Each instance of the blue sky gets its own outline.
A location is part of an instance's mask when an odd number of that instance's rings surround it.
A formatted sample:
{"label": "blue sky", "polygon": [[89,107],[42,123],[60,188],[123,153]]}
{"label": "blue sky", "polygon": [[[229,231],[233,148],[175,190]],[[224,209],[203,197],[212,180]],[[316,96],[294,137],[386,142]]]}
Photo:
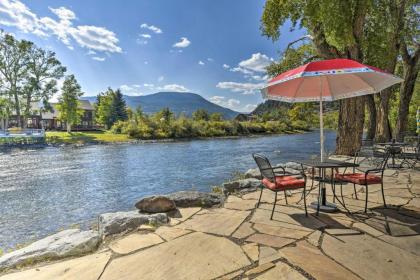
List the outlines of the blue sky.
{"label": "blue sky", "polygon": [[259,28],[264,1],[260,0],[185,0],[101,1],[97,0],[81,1],[70,1],[52,0],[48,1],[8,0],[0,0],[0,28],[12,33],[18,38],[32,40],[38,45],[55,51],[61,62],[68,68],[68,72],[75,75],[86,95],[96,95],[108,87],[119,88],[127,95],[142,95],[162,91],[185,91],[194,92],[217,104],[239,111],[250,111],[262,101],[258,88],[262,86],[266,79],[264,67],[273,60],[278,60],[280,51],[284,50],[288,43],[302,35],[304,31],[298,30],[290,33],[288,24],[282,27],[280,41],[274,42],[262,36]]}

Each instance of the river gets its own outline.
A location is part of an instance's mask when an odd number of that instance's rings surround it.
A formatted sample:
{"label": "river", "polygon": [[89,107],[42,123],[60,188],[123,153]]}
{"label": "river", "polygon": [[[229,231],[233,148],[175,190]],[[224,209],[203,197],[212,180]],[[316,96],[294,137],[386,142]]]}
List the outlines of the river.
{"label": "river", "polygon": [[[14,149],[0,153],[0,248],[4,250],[14,247],[18,244],[28,243],[76,224],[86,229],[93,224],[98,214],[132,209],[135,202],[141,197],[156,194],[165,194],[182,190],[210,191],[212,186],[219,185],[231,177],[235,171],[243,172],[256,166],[251,156],[252,152],[260,152],[268,156],[273,163],[286,162],[291,160],[308,158],[319,153],[319,132],[311,132],[303,134],[246,137],[235,139],[218,139],[183,141],[167,143],[105,145],[95,145],[79,147],[52,147],[30,150]],[[332,152],[335,146],[335,132],[326,131],[326,149]]]}

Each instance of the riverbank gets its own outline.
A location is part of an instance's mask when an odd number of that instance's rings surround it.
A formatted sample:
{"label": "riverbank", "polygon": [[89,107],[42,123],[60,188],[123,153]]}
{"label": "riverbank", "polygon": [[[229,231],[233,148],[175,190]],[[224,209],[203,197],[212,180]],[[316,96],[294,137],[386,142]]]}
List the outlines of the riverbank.
{"label": "riverbank", "polygon": [[[0,276],[0,280],[31,279],[137,279],[139,275],[146,279],[340,279],[416,279],[420,272],[419,224],[420,201],[416,198],[420,191],[420,172],[409,170],[387,170],[384,177],[388,208],[383,208],[380,193],[380,187],[375,185],[369,188],[369,212],[363,215],[364,201],[355,199],[352,187],[344,189],[346,205],[352,213],[348,213],[340,205],[340,212],[315,215],[314,210],[309,209],[309,216],[305,218],[300,191],[292,192],[286,202],[283,195],[279,196],[274,217],[270,219],[274,193],[267,190],[263,192],[260,206],[256,207],[260,192],[254,189],[232,193],[222,200],[214,200],[221,195],[204,198],[192,197],[188,194],[167,196],[178,205],[178,211],[153,214],[142,214],[136,211],[102,214],[99,218],[99,232],[89,231],[68,230],[47,238],[48,242],[39,243],[7,259],[11,262],[17,260],[19,256],[36,252],[40,262],[34,265],[30,262],[22,269],[26,270]],[[61,257],[51,251],[44,252],[36,249],[51,244],[48,248],[68,253],[63,260],[53,260]],[[308,204],[316,200],[316,191],[308,195]],[[211,201],[209,205],[197,205],[199,201]],[[362,188],[358,188],[359,197],[364,196]],[[328,186],[328,200],[332,195],[330,186]]]}
{"label": "riverbank", "polygon": [[266,133],[225,136],[209,137],[188,137],[172,138],[150,139],[135,139],[126,134],[116,134],[111,132],[105,131],[74,132],[69,133],[62,131],[46,131],[46,145],[77,145],[100,144],[110,144],[133,143],[153,143],[160,142],[167,143],[165,142],[186,141],[200,140],[217,139],[235,139],[245,137],[271,136],[296,134],[301,133],[309,132],[309,130],[294,130],[290,131],[286,131],[282,133]]}

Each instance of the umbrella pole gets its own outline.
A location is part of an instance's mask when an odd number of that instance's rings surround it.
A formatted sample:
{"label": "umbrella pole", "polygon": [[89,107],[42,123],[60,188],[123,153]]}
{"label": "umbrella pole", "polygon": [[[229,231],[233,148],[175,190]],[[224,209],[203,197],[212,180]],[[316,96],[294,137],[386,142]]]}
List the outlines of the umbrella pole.
{"label": "umbrella pole", "polygon": [[320,103],[320,141],[321,151],[320,149],[321,155],[321,162],[325,161],[324,160],[324,141],[323,124],[323,103],[321,98]]}
{"label": "umbrella pole", "polygon": [[323,89],[322,82],[322,75],[320,78],[321,89],[320,90],[320,144],[321,162],[324,162],[324,142],[323,123],[323,110],[322,93]]}

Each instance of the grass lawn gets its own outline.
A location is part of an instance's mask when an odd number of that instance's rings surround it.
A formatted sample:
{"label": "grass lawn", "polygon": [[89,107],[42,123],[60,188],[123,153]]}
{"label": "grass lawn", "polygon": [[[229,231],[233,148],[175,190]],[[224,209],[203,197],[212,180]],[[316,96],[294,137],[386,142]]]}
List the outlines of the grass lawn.
{"label": "grass lawn", "polygon": [[108,132],[101,131],[81,132],[73,132],[69,133],[61,131],[46,131],[46,139],[48,143],[67,143],[71,144],[84,143],[101,143],[106,142],[110,143],[117,142],[125,142],[133,140],[125,134],[115,134]]}

